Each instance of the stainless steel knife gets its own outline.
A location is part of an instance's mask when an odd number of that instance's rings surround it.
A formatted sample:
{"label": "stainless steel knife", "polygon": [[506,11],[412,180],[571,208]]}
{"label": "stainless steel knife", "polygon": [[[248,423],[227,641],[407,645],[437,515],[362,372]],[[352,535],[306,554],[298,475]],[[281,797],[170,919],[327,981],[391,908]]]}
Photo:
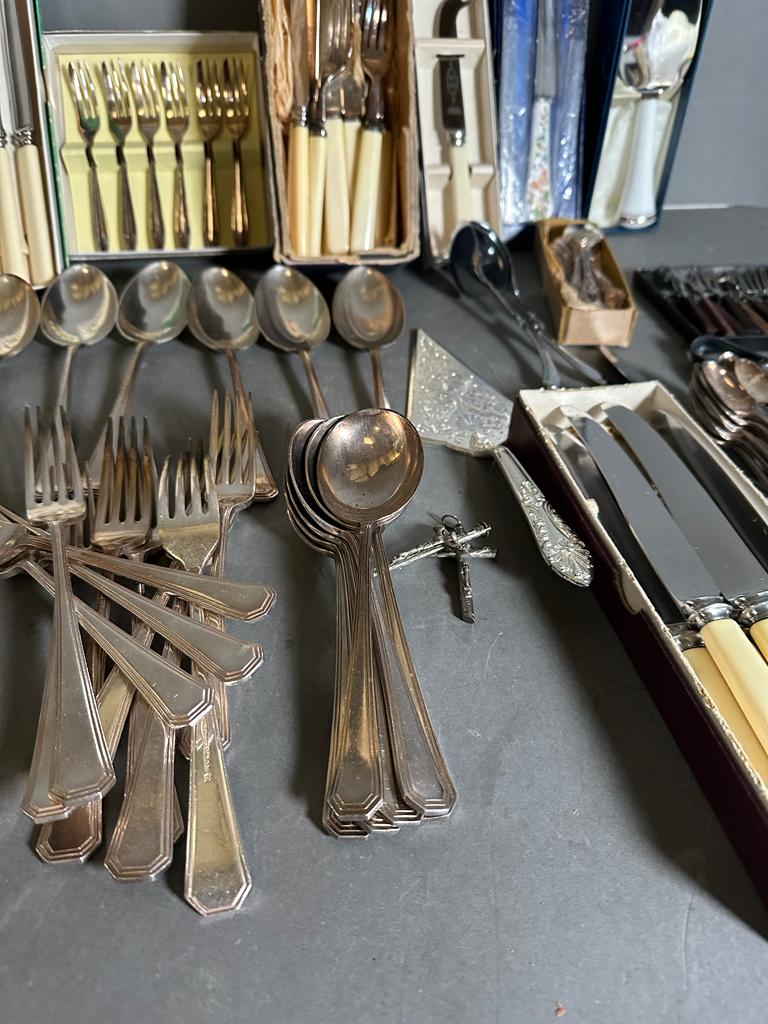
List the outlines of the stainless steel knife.
{"label": "stainless steel knife", "polygon": [[563,410],[593,457],[625,518],[657,575],[692,628],[699,630],[701,638],[723,676],[764,749],[768,752],[768,666],[734,618],[735,610],[724,598],[715,580],[645,476],[609,432],[592,418]]}
{"label": "stainless steel knife", "polygon": [[310,183],[308,118],[310,83],[307,7],[305,0],[292,0],[290,10],[290,32],[293,85],[293,98],[288,147],[288,194],[289,230],[292,246],[297,257],[309,256],[309,193]]}
{"label": "stainless steel knife", "polygon": [[659,580],[623,516],[591,455],[579,438],[563,430],[553,435],[559,452],[586,499],[597,503],[599,519],[631,569],[651,603],[669,630],[680,652],[713,702],[719,714],[737,739],[751,766],[764,780],[768,781],[768,754],[763,748],[716,664],[704,646],[701,636],[685,622],[681,622],[679,610]]}
{"label": "stainless steel knife", "polygon": [[[468,157],[466,127],[461,77],[461,56],[454,53],[438,56],[440,87],[440,102],[443,129],[447,139],[451,175],[449,184],[452,204],[453,229],[464,223],[473,219],[471,172]],[[457,39],[457,16],[469,0],[445,0],[438,14],[438,34],[440,38]]]}
{"label": "stainless steel knife", "polygon": [[639,414],[620,406],[607,408],[608,419],[617,428],[648,475],[683,533],[713,575],[721,592],[729,602],[739,608],[742,620],[750,627],[750,634],[764,655],[768,658],[768,570],[752,553],[724,514],[690,470],[653,428]]}
{"label": "stainless steel knife", "polygon": [[557,89],[557,43],[555,7],[554,0],[538,0],[537,13],[536,48],[533,100],[531,119],[527,186],[528,220],[540,220],[552,216],[554,206],[551,175],[551,108]]}

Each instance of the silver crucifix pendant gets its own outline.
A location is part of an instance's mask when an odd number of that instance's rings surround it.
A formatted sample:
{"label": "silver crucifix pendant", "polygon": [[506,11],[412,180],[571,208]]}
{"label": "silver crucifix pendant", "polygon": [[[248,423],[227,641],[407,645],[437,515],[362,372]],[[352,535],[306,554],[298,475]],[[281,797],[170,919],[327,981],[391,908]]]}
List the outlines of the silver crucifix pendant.
{"label": "silver crucifix pendant", "polygon": [[435,527],[436,539],[400,554],[392,560],[390,568],[395,569],[427,557],[455,558],[457,566],[461,610],[464,621],[471,623],[475,621],[472,586],[470,572],[470,558],[496,558],[497,550],[489,547],[472,548],[471,543],[489,534],[491,527],[482,522],[469,531],[464,531],[462,524],[455,516],[447,515],[442,517],[441,526]]}

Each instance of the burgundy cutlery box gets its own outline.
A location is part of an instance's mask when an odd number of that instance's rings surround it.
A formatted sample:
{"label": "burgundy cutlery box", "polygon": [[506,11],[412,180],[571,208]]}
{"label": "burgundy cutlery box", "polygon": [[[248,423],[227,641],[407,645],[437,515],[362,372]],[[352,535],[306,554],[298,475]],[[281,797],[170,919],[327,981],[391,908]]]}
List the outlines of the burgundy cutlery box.
{"label": "burgundy cutlery box", "polygon": [[601,523],[594,502],[587,501],[558,450],[551,432],[566,425],[561,410],[564,405],[586,413],[602,402],[625,405],[646,417],[656,409],[672,413],[706,449],[738,488],[748,506],[768,523],[768,502],[659,382],[652,381],[635,384],[557,391],[522,391],[514,406],[509,443],[543,491],[590,548],[595,570],[592,590],[635,665],[645,685],[763,899],[768,904],[768,758],[747,726],[726,714],[716,695],[694,674],[643,588]]}

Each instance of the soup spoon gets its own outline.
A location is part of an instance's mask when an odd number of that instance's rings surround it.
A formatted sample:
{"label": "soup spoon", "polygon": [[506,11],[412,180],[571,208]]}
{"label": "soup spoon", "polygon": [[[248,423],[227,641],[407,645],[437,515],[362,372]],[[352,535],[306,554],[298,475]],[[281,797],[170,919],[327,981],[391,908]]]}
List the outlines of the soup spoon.
{"label": "soup spoon", "polygon": [[40,322],[41,310],[37,295],[29,283],[12,274],[4,273],[0,275],[0,357],[13,357],[22,351],[34,338]]}

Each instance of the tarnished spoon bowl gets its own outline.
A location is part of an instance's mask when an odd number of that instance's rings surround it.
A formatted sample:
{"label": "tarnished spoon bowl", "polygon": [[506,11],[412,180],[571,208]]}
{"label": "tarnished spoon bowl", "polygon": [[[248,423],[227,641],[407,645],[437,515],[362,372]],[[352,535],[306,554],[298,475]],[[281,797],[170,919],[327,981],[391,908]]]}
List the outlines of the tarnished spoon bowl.
{"label": "tarnished spoon bowl", "polygon": [[118,314],[118,297],[112,282],[98,267],[89,264],[70,266],[57,278],[44,294],[41,313],[41,329],[46,338],[60,346],[74,348],[93,345],[105,339],[114,328]]}
{"label": "tarnished spoon bowl", "polygon": [[209,348],[217,351],[242,350],[254,344],[259,335],[259,324],[256,311],[256,302],[251,291],[239,276],[224,268],[210,267],[197,277],[192,284],[187,303],[189,327],[196,339]]}
{"label": "tarnished spoon bowl", "polygon": [[0,357],[12,357],[22,351],[34,338],[40,323],[41,313],[39,300],[33,288],[27,282],[12,274],[0,274]]}
{"label": "tarnished spoon bowl", "polygon": [[121,297],[117,322],[118,330],[127,340],[139,345],[166,343],[178,337],[187,325],[187,298],[191,287],[189,278],[177,264],[166,260],[159,260],[146,265],[130,280]]}
{"label": "tarnished spoon bowl", "polygon": [[276,348],[290,352],[308,351],[325,341],[329,335],[331,320],[327,304],[316,286],[303,274],[291,268],[275,265],[260,280],[255,291],[256,313],[262,333],[267,341]]}
{"label": "tarnished spoon bowl", "polygon": [[396,515],[405,508],[417,489],[423,470],[423,451],[421,441],[415,427],[404,417],[390,410],[362,410],[344,417],[327,432],[317,452],[316,464],[318,488],[323,501],[333,516],[355,527],[369,526]]}
{"label": "tarnished spoon bowl", "polygon": [[333,322],[342,338],[353,347],[368,351],[392,344],[402,335],[405,322],[405,310],[401,294],[386,275],[377,270],[366,267],[356,267],[348,272],[335,290],[332,305]]}

